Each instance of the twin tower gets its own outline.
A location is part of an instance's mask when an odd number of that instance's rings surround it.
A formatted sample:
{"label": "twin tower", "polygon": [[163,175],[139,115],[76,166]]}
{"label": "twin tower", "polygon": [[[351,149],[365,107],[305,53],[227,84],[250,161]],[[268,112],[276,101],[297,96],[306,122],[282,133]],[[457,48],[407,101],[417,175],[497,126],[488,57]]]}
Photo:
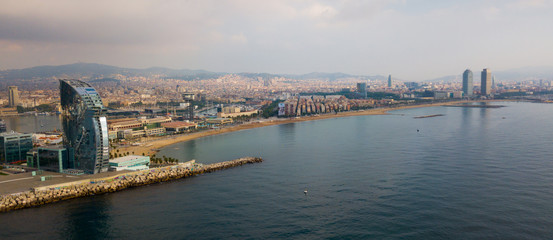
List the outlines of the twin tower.
{"label": "twin tower", "polygon": [[[483,96],[487,96],[491,94],[492,79],[491,72],[488,68],[484,68],[481,74],[481,95]],[[472,70],[468,69],[464,71],[463,76],[463,92],[465,96],[473,96],[473,75]]]}

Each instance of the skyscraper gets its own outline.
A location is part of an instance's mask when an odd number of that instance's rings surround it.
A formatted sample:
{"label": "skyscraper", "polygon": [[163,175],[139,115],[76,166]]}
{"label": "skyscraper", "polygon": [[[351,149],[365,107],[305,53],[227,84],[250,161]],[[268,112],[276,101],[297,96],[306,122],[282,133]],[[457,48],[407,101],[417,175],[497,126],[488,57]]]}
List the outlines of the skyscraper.
{"label": "skyscraper", "polygon": [[109,167],[109,153],[108,132],[106,116],[106,110],[99,95],[94,88],[87,83],[79,80],[60,80],[60,94],[62,110],[62,123],[64,134],[64,145],[74,157],[72,168],[83,170],[88,173],[93,173],[106,172]]}
{"label": "skyscraper", "polygon": [[9,86],[9,97],[8,95],[9,101],[9,106],[11,107],[15,107],[19,105],[20,103],[18,88],[17,86]]}
{"label": "skyscraper", "polygon": [[357,92],[361,94],[364,98],[367,98],[367,84],[363,82],[359,83],[357,83]]}
{"label": "skyscraper", "polygon": [[392,80],[391,73],[388,78],[388,87],[391,88],[392,86]]}
{"label": "skyscraper", "polygon": [[485,96],[490,95],[491,91],[491,72],[488,68],[484,68],[481,74],[481,95]]}
{"label": "skyscraper", "polygon": [[473,74],[471,70],[470,69],[466,69],[463,74],[463,92],[465,96],[469,96],[469,97],[473,95]]}

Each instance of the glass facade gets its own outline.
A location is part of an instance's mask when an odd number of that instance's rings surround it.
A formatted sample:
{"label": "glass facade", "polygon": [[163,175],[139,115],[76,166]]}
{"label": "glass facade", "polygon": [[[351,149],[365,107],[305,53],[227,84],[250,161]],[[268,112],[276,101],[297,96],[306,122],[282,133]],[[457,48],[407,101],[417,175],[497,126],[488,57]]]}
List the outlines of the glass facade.
{"label": "glass facade", "polygon": [[99,95],[94,88],[87,83],[79,80],[60,80],[60,94],[62,110],[62,124],[64,132],[64,144],[68,151],[73,153],[74,159],[74,168],[82,170],[88,173],[96,173],[109,171],[109,153],[108,132],[106,116],[106,110]]}
{"label": "glass facade", "polygon": [[463,76],[463,92],[465,96],[472,96],[473,94],[473,74],[471,70],[468,69],[464,71]]}
{"label": "glass facade", "polygon": [[19,161],[26,160],[26,155],[28,151],[32,149],[33,145],[32,140],[32,134],[27,134],[12,132],[8,133],[4,133],[0,134],[0,163],[10,163]]}
{"label": "glass facade", "polygon": [[481,77],[481,95],[486,96],[491,94],[491,71],[488,69],[486,68],[482,70]]}

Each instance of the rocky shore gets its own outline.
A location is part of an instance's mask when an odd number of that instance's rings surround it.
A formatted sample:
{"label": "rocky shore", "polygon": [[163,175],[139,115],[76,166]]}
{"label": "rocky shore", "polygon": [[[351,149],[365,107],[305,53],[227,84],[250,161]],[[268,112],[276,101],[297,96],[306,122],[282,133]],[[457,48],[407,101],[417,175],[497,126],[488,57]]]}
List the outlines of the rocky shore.
{"label": "rocky shore", "polygon": [[161,168],[157,168],[134,172],[126,173],[111,177],[99,179],[91,179],[57,185],[35,188],[29,191],[20,193],[0,196],[0,212],[4,212],[12,210],[37,206],[68,199],[119,191],[127,188],[140,186],[183,178],[233,167],[240,166],[245,164],[258,163],[264,161],[260,158],[252,157],[246,157],[239,159],[223,162],[206,165],[201,165],[190,162]]}

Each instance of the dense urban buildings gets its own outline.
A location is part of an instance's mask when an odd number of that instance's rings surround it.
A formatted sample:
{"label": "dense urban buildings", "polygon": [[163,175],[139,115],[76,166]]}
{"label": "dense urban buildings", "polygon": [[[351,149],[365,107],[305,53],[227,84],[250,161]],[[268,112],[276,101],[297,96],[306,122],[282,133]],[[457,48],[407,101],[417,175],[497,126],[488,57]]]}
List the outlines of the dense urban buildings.
{"label": "dense urban buildings", "polygon": [[470,69],[466,69],[463,74],[463,79],[462,86],[463,92],[465,96],[469,97],[473,95],[473,74],[471,70]]}
{"label": "dense urban buildings", "polygon": [[481,74],[481,94],[482,96],[486,96],[491,94],[491,72],[488,68],[484,68]]}
{"label": "dense urban buildings", "polygon": [[109,171],[109,154],[108,131],[106,116],[106,109],[103,104],[100,96],[92,86],[80,80],[60,80],[60,95],[62,111],[62,125],[64,133],[64,144],[69,151],[70,155],[74,153],[74,164],[73,168],[85,171],[87,173],[96,173]]}

